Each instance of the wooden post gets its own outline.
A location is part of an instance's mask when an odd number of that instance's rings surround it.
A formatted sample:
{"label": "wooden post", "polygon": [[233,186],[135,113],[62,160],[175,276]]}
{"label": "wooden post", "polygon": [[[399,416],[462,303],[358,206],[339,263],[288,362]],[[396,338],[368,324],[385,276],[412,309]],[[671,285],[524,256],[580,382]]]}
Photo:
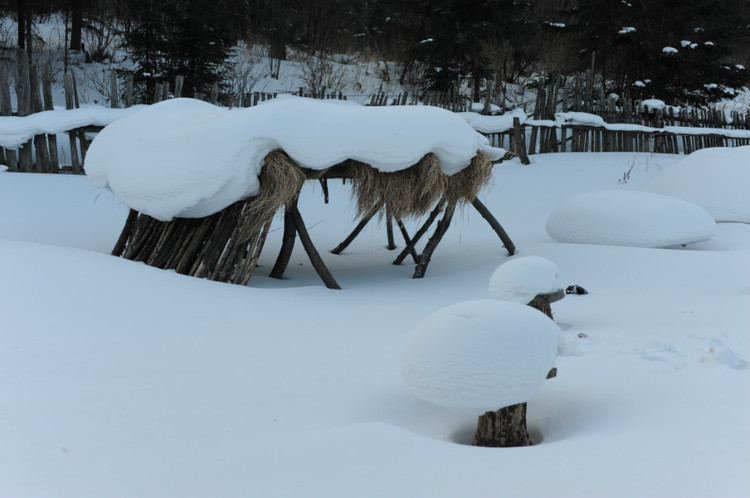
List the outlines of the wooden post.
{"label": "wooden post", "polygon": [[119,108],[119,100],[118,85],[116,73],[113,69],[110,73],[110,108]]}
{"label": "wooden post", "polygon": [[175,87],[174,94],[175,98],[179,98],[182,96],[182,92],[184,84],[184,76],[180,75],[177,75],[175,79]]}
{"label": "wooden post", "polygon": [[[17,49],[16,54],[16,78],[15,83],[17,99],[17,116],[22,117],[31,114],[29,68],[25,50]],[[32,167],[32,150],[31,139],[27,143],[23,144],[20,150],[18,165],[20,171],[25,172],[30,172]]]}
{"label": "wooden post", "polygon": [[[34,137],[34,144],[36,152],[36,170],[43,173],[49,173],[50,167],[49,152],[45,135],[41,134]],[[30,96],[31,112],[36,113],[43,111],[42,97],[40,90],[40,85],[36,65],[31,65],[29,69]]]}
{"label": "wooden post", "polygon": [[125,107],[130,107],[135,104],[133,98],[134,90],[134,79],[132,73],[128,73],[125,84],[125,93],[124,97],[125,101]]}
{"label": "wooden post", "polygon": [[218,96],[219,92],[218,85],[217,83],[214,83],[211,88],[210,102],[215,105],[219,104],[218,103]]}
{"label": "wooden post", "polygon": [[[71,163],[74,174],[80,174],[82,169],[79,159],[78,148],[76,141],[76,132],[68,132],[71,156]],[[75,108],[73,92],[73,80],[70,73],[65,73],[64,78],[64,86],[66,109],[70,110]]]}
{"label": "wooden post", "polygon": [[[0,65],[0,116],[12,116],[12,110],[10,96],[10,87],[8,75],[4,66]],[[5,150],[5,162],[9,169],[9,171],[18,171],[17,154],[15,150]]]}
{"label": "wooden post", "polygon": [[522,136],[522,132],[520,124],[520,121],[518,117],[513,117],[513,127],[514,129],[513,134],[515,145],[515,150],[513,151],[519,158],[522,164],[527,165],[531,163],[526,153],[524,141]]}
{"label": "wooden post", "polygon": [[[42,78],[42,90],[45,110],[54,110],[51,81],[51,76],[48,66],[43,73]],[[49,155],[50,173],[59,173],[59,164],[57,140],[57,136],[54,134],[47,135]]]}

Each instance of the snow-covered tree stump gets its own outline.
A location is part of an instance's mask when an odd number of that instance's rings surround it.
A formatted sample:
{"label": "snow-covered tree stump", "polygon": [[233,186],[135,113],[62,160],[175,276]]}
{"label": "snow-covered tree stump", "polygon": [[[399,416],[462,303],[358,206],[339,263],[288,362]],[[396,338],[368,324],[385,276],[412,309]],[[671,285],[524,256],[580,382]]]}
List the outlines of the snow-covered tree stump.
{"label": "snow-covered tree stump", "polygon": [[506,447],[529,446],[533,444],[527,430],[526,417],[527,403],[524,402],[506,407],[496,411],[490,411],[478,417],[478,425],[472,442],[473,446],[494,447]]}

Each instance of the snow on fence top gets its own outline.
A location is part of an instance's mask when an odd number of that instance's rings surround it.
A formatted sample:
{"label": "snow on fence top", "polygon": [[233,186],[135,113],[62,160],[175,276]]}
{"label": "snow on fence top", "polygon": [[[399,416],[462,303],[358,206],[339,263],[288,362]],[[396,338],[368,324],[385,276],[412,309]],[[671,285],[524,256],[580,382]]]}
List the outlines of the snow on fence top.
{"label": "snow on fence top", "polygon": [[24,117],[12,116],[0,116],[0,147],[13,149],[19,147],[39,134],[56,134],[66,132],[76,128],[88,126],[105,126],[116,120],[147,106],[138,105],[125,109],[116,109],[101,107],[87,107],[63,111],[59,110],[38,112]]}
{"label": "snow on fence top", "polygon": [[[513,128],[513,118],[518,117],[521,125],[545,127],[579,126],[605,129],[609,131],[615,131],[649,133],[669,133],[677,135],[715,135],[729,138],[750,139],[750,130],[701,127],[673,126],[667,126],[659,128],[627,123],[607,123],[601,116],[583,112],[561,112],[555,114],[555,120],[540,120],[528,119],[525,113],[519,108],[499,116],[480,115],[472,112],[457,113],[469,123],[476,130],[486,134],[501,133],[507,132]],[[653,110],[659,107],[661,100],[651,99],[642,103],[647,110]]]}
{"label": "snow on fence top", "polygon": [[496,160],[504,151],[490,147],[487,139],[452,112],[432,107],[367,107],[295,98],[281,98],[252,108],[229,110],[192,99],[176,99],[153,105],[110,124],[94,140],[87,154],[85,168],[94,185],[111,189],[126,206],[161,220],[169,220],[175,217],[203,217],[214,213],[237,201],[258,194],[258,178],[265,156],[275,149],[281,149],[301,167],[322,170],[350,159],[365,163],[382,172],[395,172],[412,166],[429,153],[435,153],[446,176],[457,173],[469,165],[478,150],[483,150]]}

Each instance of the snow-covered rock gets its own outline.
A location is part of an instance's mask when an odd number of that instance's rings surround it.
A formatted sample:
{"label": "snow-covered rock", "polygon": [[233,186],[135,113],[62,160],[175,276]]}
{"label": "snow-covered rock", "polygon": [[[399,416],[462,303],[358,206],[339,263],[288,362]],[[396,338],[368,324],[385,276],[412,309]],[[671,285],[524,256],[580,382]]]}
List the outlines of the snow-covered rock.
{"label": "snow-covered rock", "polygon": [[479,300],[458,303],[439,310],[422,321],[407,338],[401,358],[401,374],[414,394],[425,401],[445,407],[480,413],[527,401],[536,393],[545,380],[556,359],[558,326],[541,312],[527,306],[500,300]]}
{"label": "snow-covered rock", "polygon": [[706,210],[718,221],[750,223],[750,146],[732,148],[706,148],[694,152],[672,166],[649,179],[641,186],[641,190],[668,195],[689,201],[698,205]]}
{"label": "snow-covered rock", "polygon": [[427,153],[435,153],[445,174],[451,175],[465,168],[480,148],[495,158],[503,152],[489,146],[489,141],[452,112],[430,106],[397,106],[369,107],[333,104],[326,101],[296,98],[279,98],[252,108],[229,110],[191,99],[176,99],[162,102],[133,113],[107,126],[94,140],[87,154],[85,168],[94,186],[110,188],[126,206],[166,222],[174,217],[202,217],[212,214],[237,201],[257,194],[259,186],[258,177],[265,156],[274,149],[282,149],[302,167],[321,170],[350,159],[366,163],[381,171],[390,172],[404,169],[416,163]]}
{"label": "snow-covered rock", "polygon": [[536,295],[554,292],[560,289],[559,277],[560,273],[559,266],[545,258],[538,256],[526,256],[509,260],[498,267],[491,276],[489,284],[489,292],[494,298],[522,304],[526,304],[533,300]]}
{"label": "snow-covered rock", "polygon": [[621,191],[607,190],[586,193],[569,198],[558,205],[550,214],[546,223],[547,233],[558,242],[646,247],[666,247],[703,241],[712,238],[716,228],[714,220],[706,210],[695,204],[675,197],[640,191]]}

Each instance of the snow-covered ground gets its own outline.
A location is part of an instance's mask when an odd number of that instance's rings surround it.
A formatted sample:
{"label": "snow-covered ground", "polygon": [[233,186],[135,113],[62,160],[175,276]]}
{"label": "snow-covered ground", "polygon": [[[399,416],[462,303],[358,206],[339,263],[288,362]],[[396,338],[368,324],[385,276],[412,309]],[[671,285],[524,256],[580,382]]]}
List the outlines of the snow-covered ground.
{"label": "snow-covered ground", "polygon": [[[281,227],[277,222],[248,288],[186,277],[109,256],[128,212],[111,193],[93,188],[86,177],[0,173],[0,496],[20,497],[392,496],[743,497],[750,491],[750,312],[750,225],[719,222],[710,241],[669,249],[555,243],[545,231],[546,218],[564,199],[595,190],[634,190],[681,157],[626,153],[536,155],[528,167],[512,160],[495,166],[495,184],[480,196],[501,221],[518,248],[517,257],[540,255],[559,266],[562,285],[579,284],[590,294],[567,296],[552,307],[566,339],[556,378],[547,381],[529,404],[528,420],[536,446],[512,449],[469,447],[477,416],[431,405],[413,396],[399,374],[399,360],[406,337],[427,315],[456,302],[489,298],[488,281],[499,264],[510,260],[493,231],[476,212],[467,209],[452,225],[422,280],[411,280],[412,265],[392,266],[383,228],[373,224],[340,256],[322,255],[344,290],[326,290],[298,246],[283,281],[267,278],[281,243]],[[333,248],[353,226],[347,187],[331,181],[331,204],[324,205],[319,187],[311,184],[304,189],[299,208],[320,250]]]}

